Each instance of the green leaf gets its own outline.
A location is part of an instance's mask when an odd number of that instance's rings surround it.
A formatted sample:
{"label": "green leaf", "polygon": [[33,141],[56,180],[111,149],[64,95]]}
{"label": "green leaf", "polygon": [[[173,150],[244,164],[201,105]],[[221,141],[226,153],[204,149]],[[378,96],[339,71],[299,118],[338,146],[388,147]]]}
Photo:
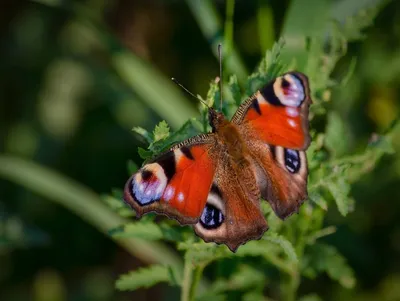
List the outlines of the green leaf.
{"label": "green leaf", "polygon": [[140,147],[138,147],[138,153],[141,158],[145,160],[146,160],[152,157],[153,156],[153,152],[151,151],[146,150]]}
{"label": "green leaf", "polygon": [[106,195],[102,195],[101,197],[100,195],[101,200],[107,204],[113,211],[117,212],[120,216],[125,217],[130,217],[135,215],[134,211],[126,205],[122,198],[117,198],[113,196]]}
{"label": "green leaf", "polygon": [[319,191],[315,190],[312,190],[309,194],[309,199],[321,208],[326,211],[328,208],[327,202],[326,201],[322,195],[321,195]]}
{"label": "green leaf", "polygon": [[152,222],[137,221],[139,222],[134,222],[128,223],[116,229],[111,230],[113,237],[118,238],[123,238],[132,237],[144,239],[149,240],[158,240],[163,238],[163,234],[162,231],[158,225]]}
{"label": "green leaf", "polygon": [[[380,6],[375,6],[358,10],[358,11],[344,20],[343,24],[337,23],[337,25],[344,38],[348,41],[354,41],[359,40],[365,38],[365,34],[361,31],[370,26],[373,25],[374,20],[382,5],[378,5]],[[348,11],[348,8],[342,7],[348,4],[343,1],[338,4],[332,12],[334,14],[336,13],[338,17],[341,17],[347,13],[343,14],[344,9]]]}
{"label": "green leaf", "polygon": [[268,82],[274,78],[280,75],[284,72],[287,66],[280,61],[280,56],[285,40],[281,39],[274,44],[271,50],[267,51],[265,57],[261,61],[257,69],[257,71],[249,76],[246,87],[246,95],[252,95],[255,91],[259,89]]}
{"label": "green leaf", "polygon": [[204,267],[213,261],[223,258],[233,256],[233,253],[224,245],[217,245],[213,243],[209,243],[201,242],[195,243],[190,240],[188,241],[179,243],[177,248],[186,251],[185,256],[189,258],[190,262],[195,266],[200,267]]}
{"label": "green leaf", "polygon": [[170,129],[168,125],[164,119],[163,121],[159,122],[158,126],[157,124],[153,132],[154,140],[154,142],[158,142],[157,141],[166,139],[169,135],[170,133]]}
{"label": "green leaf", "polygon": [[337,112],[331,112],[328,116],[328,120],[325,137],[325,146],[331,153],[335,157],[339,157],[343,155],[347,151],[348,147],[348,131],[343,121]]}
{"label": "green leaf", "polygon": [[206,101],[210,106],[214,107],[219,100],[220,100],[219,87],[218,82],[216,82],[215,80],[210,82],[210,86],[206,97],[207,101]]}
{"label": "green leaf", "polygon": [[307,248],[301,264],[301,270],[303,275],[312,279],[314,279],[320,272],[326,272],[330,278],[339,282],[343,286],[347,288],[353,288],[356,282],[353,271],[348,265],[344,257],[332,246],[317,243]]}
{"label": "green leaf", "polygon": [[289,260],[294,263],[298,263],[298,259],[294,248],[290,241],[289,241],[284,237],[283,236],[276,233],[271,233],[272,232],[269,233],[263,237],[263,239],[269,242],[276,244],[282,248],[282,249],[288,257]]}
{"label": "green leaf", "polygon": [[163,282],[171,282],[171,274],[169,268],[165,266],[159,265],[152,265],[145,268],[141,268],[135,271],[130,272],[126,274],[121,275],[115,284],[117,289],[123,291],[131,291],[135,290],[139,288],[147,288],[153,286],[158,283]]}
{"label": "green leaf", "polygon": [[241,92],[237,79],[236,75],[232,75],[231,77],[230,75],[228,86],[230,91],[232,95],[232,97],[237,107],[238,106],[241,104],[242,98]]}
{"label": "green leaf", "polygon": [[350,190],[350,185],[346,180],[344,176],[338,178],[337,181],[333,182],[328,182],[326,183],[326,187],[328,188],[332,195],[337,205],[339,212],[344,216],[346,216],[351,210],[352,212],[353,203],[349,196],[348,197]]}
{"label": "green leaf", "polygon": [[131,130],[133,131],[145,139],[146,142],[150,144],[151,143],[152,143],[154,139],[153,135],[143,128],[139,127],[135,127]]}
{"label": "green leaf", "polygon": [[220,279],[215,281],[209,290],[209,293],[216,294],[227,291],[236,290],[234,291],[241,290],[245,290],[253,288],[258,288],[262,289],[265,283],[265,278],[264,273],[251,267],[247,265],[241,265],[231,276],[229,279]]}

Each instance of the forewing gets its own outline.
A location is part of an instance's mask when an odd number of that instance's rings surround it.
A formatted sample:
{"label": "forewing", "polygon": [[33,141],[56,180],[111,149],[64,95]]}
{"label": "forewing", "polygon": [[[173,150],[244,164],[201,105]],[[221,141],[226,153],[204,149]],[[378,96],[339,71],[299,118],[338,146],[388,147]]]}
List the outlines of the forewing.
{"label": "forewing", "polygon": [[214,154],[216,145],[213,133],[196,136],[173,147],[168,151],[153,161],[144,165],[139,171],[132,175],[125,185],[124,196],[124,200],[128,204],[135,210],[137,217],[149,212],[155,212],[166,215],[177,220],[182,224],[193,224],[197,222],[205,206],[214,176],[217,161]]}
{"label": "forewing", "polygon": [[304,150],[309,146],[310,141],[308,115],[309,110],[309,106],[311,102],[309,85],[307,77],[303,74],[298,72],[289,72],[275,79],[263,87],[241,105],[233,117],[232,122],[238,125],[247,132],[251,132],[257,134],[260,140],[271,145],[280,146],[291,149]]}

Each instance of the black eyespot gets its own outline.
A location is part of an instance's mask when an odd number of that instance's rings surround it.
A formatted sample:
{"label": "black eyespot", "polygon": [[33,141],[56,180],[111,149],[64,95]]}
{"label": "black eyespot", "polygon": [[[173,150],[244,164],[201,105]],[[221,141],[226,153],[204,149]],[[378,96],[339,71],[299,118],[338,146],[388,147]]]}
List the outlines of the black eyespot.
{"label": "black eyespot", "polygon": [[214,206],[208,203],[207,203],[200,218],[200,222],[202,226],[206,229],[215,229],[219,227],[220,227],[224,220],[224,216],[221,211]]}
{"label": "black eyespot", "polygon": [[144,181],[144,182],[149,180],[153,174],[152,172],[144,169],[141,171],[142,181]]}
{"label": "black eyespot", "polygon": [[285,165],[287,169],[290,173],[296,173],[300,170],[301,164],[299,153],[297,150],[288,149],[284,149],[284,153]]}
{"label": "black eyespot", "polygon": [[288,82],[283,76],[281,84],[282,89],[283,88],[289,88],[290,86],[289,80]]}

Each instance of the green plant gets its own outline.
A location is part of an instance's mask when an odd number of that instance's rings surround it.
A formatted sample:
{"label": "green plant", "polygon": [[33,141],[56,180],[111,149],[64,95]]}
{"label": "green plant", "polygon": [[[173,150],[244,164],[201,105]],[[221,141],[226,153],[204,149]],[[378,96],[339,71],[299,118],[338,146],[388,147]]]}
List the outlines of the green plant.
{"label": "green plant", "polygon": [[[163,281],[182,288],[182,300],[225,300],[231,294],[239,294],[246,300],[267,300],[277,297],[281,300],[321,300],[314,294],[298,297],[298,290],[302,277],[313,279],[323,272],[344,287],[353,288],[356,282],[352,269],[347,265],[346,260],[334,247],[320,242],[320,238],[335,232],[335,226],[324,226],[323,222],[327,211],[335,202],[339,213],[345,216],[354,209],[355,205],[351,195],[351,185],[362,175],[372,169],[384,154],[392,153],[391,142],[392,131],[400,126],[396,123],[383,135],[373,135],[367,147],[361,152],[351,153],[345,137],[346,126],[340,115],[330,109],[332,89],[345,85],[354,68],[355,60],[351,61],[348,74],[343,75],[339,81],[332,78],[332,73],[338,61],[344,56],[349,42],[362,37],[362,29],[372,22],[378,8],[365,9],[349,18],[345,23],[320,21],[325,25],[317,24],[302,33],[297,32],[296,22],[290,19],[302,1],[297,1],[291,8],[283,35],[288,39],[296,34],[305,44],[284,46],[284,40],[280,39],[260,62],[256,71],[250,75],[244,85],[240,85],[235,75],[229,77],[222,111],[230,117],[243,99],[250,95],[266,81],[286,71],[296,69],[304,72],[309,76],[314,103],[311,107],[311,125],[316,118],[324,123],[323,127],[313,128],[313,141],[307,152],[309,164],[309,199],[301,208],[299,214],[283,222],[276,217],[266,202],[262,201],[262,209],[271,228],[260,241],[252,241],[241,247],[234,255],[226,247],[204,242],[198,239],[188,227],[181,228],[176,222],[165,219],[155,223],[154,215],[146,215],[142,220],[128,223],[111,231],[115,238],[133,237],[153,241],[162,240],[172,242],[183,255],[184,259],[183,271],[180,266],[156,264],[120,276],[116,283],[119,290],[133,290],[140,287],[148,287]],[[162,121],[151,134],[142,128],[134,128],[149,144],[148,150],[138,149],[143,160],[159,153],[178,141],[208,130],[206,119],[206,111],[200,104],[201,118],[188,120],[178,131],[171,133],[167,124]],[[206,99],[209,104],[215,103],[219,98],[220,91],[215,83],[211,83]],[[116,210],[126,212],[123,204],[118,203],[122,193],[117,191],[112,201]],[[265,289],[271,284],[279,285],[280,291],[272,293],[272,297],[265,297]],[[212,285],[202,281],[203,273],[213,269]],[[136,169],[131,163],[130,173]],[[312,13],[317,13],[319,3]],[[194,0],[197,6],[203,4]],[[228,33],[224,39],[231,39]]]}

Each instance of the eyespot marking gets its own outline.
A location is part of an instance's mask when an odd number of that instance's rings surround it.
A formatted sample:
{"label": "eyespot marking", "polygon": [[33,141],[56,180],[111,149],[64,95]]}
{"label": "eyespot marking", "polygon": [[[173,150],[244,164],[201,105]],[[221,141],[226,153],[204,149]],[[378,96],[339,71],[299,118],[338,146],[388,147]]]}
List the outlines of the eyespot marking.
{"label": "eyespot marking", "polygon": [[141,172],[142,180],[143,181],[148,181],[151,177],[154,174],[151,171],[143,169]]}
{"label": "eyespot marking", "polygon": [[220,210],[211,204],[207,203],[204,209],[200,218],[200,223],[204,228],[208,230],[215,229],[221,226],[224,220],[224,216]]}
{"label": "eyespot marking", "polygon": [[163,169],[158,163],[150,163],[152,164],[145,165],[142,170],[135,174],[131,179],[129,187],[129,191],[133,199],[137,203],[141,206],[148,205],[156,201],[159,201],[163,193],[167,183],[167,179]]}
{"label": "eyespot marking", "polygon": [[282,104],[286,106],[293,107],[299,107],[305,99],[305,90],[301,80],[292,74],[287,74],[282,77],[277,78],[273,85],[273,89],[277,97]]}
{"label": "eyespot marking", "polygon": [[291,173],[296,173],[300,170],[301,166],[301,162],[299,152],[296,150],[288,149],[284,149],[284,158],[286,169]]}

